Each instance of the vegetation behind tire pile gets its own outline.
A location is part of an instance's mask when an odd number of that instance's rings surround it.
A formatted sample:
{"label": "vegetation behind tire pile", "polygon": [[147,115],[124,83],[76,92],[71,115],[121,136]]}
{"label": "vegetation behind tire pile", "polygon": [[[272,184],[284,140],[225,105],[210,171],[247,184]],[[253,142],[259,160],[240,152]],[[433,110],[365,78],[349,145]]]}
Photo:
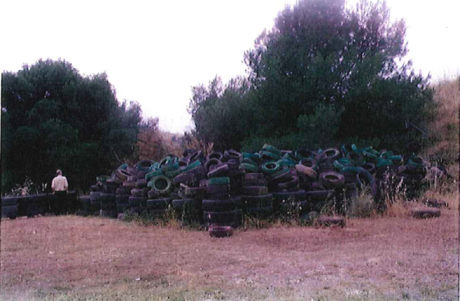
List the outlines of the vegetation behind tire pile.
{"label": "vegetation behind tire pile", "polygon": [[347,10],[342,0],[302,0],[292,7],[288,7],[279,14],[271,31],[264,32],[257,38],[254,48],[245,53],[244,59],[249,71],[248,78],[239,77],[224,85],[218,76],[210,82],[209,86],[199,85],[194,87],[189,109],[195,124],[197,138],[207,143],[213,142],[216,150],[234,149],[253,152],[264,143],[269,143],[283,149],[296,149],[307,146],[312,149],[347,143],[355,143],[359,145],[372,145],[377,148],[395,149],[405,152],[407,142],[421,137],[422,133],[411,125],[424,128],[432,120],[434,111],[433,90],[428,84],[428,79],[414,74],[410,63],[400,66],[396,63],[406,55],[405,26],[403,20],[391,23],[388,9],[384,3],[360,2],[355,9]]}

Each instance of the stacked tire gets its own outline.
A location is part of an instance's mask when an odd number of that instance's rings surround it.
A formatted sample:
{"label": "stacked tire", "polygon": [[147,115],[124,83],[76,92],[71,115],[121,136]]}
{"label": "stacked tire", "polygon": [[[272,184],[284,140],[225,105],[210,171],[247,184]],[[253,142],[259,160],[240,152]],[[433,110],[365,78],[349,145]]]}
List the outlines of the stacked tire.
{"label": "stacked tire", "polygon": [[100,195],[100,216],[105,217],[111,218],[115,218],[117,217],[117,213],[116,194],[114,193],[108,193],[102,192]]}
{"label": "stacked tire", "polygon": [[1,217],[4,218],[14,219],[18,217],[18,197],[14,196],[6,196],[1,198],[2,203],[1,206]]}
{"label": "stacked tire", "polygon": [[230,226],[234,228],[241,226],[242,214],[241,210],[237,209],[237,205],[238,199],[231,196],[231,180],[230,175],[234,176],[238,173],[232,174],[232,171],[239,170],[241,154],[232,150],[224,152],[224,159],[226,161],[210,166],[207,174],[208,180],[206,183],[206,198],[202,200],[203,218],[206,227],[208,228],[212,225],[219,226]]}
{"label": "stacked tire", "polygon": [[172,202],[172,206],[181,222],[189,223],[202,222],[202,201],[205,196],[207,183],[206,176],[207,173],[205,165],[204,167],[199,159],[201,156],[192,153],[190,157],[197,159],[191,163],[189,159],[183,169],[182,173],[174,178],[173,183],[179,192],[179,198],[174,199]]}
{"label": "stacked tire", "polygon": [[91,214],[91,203],[90,196],[88,195],[80,195],[79,197],[79,201],[81,208],[81,210],[79,211],[81,215],[86,216]]}
{"label": "stacked tire", "polygon": [[243,176],[241,183],[241,194],[240,199],[239,206],[247,216],[262,219],[266,219],[273,215],[273,195],[268,192],[267,182],[265,179],[264,174],[260,173],[248,173]]}

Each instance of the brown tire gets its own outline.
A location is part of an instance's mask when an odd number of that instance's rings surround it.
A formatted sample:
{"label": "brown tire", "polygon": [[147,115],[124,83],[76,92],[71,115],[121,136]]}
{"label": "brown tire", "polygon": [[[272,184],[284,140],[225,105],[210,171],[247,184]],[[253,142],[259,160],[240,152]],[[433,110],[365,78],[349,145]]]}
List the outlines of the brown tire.
{"label": "brown tire", "polygon": [[211,225],[208,230],[210,237],[219,237],[217,238],[225,237],[229,237],[233,235],[233,228],[229,226],[221,226]]}
{"label": "brown tire", "polygon": [[345,218],[340,216],[320,216],[315,222],[315,226],[316,228],[323,227],[330,227],[332,226],[345,227],[346,223]]}
{"label": "brown tire", "polygon": [[427,218],[440,217],[441,213],[441,210],[438,208],[434,208],[426,207],[424,208],[415,208],[411,210],[411,216],[415,218]]}

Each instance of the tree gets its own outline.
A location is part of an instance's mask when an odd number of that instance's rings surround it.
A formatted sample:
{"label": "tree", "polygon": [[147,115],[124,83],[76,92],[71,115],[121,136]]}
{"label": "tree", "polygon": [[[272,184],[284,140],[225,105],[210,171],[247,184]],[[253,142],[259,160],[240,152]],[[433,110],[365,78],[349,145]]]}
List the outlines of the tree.
{"label": "tree", "polygon": [[248,83],[246,79],[240,77],[230,80],[229,84],[223,85],[220,77],[215,77],[209,84],[208,89],[201,84],[192,88],[193,95],[190,101],[189,108],[189,113],[191,114],[195,124],[195,134],[199,140],[203,141],[205,145],[210,143],[214,143],[214,148],[218,150],[230,149],[231,148],[239,149],[242,141],[250,134],[252,116],[253,114],[250,104],[251,100],[251,91]]}
{"label": "tree", "polygon": [[[329,107],[338,113],[339,125],[335,132],[330,133],[337,141],[349,137],[368,138],[379,137],[385,147],[395,146],[411,135],[404,126],[407,119],[415,123],[421,123],[428,118],[432,103],[432,92],[427,85],[427,80],[410,72],[410,63],[399,66],[397,62],[407,54],[407,44],[404,40],[405,32],[405,23],[401,20],[390,24],[389,11],[385,2],[371,3],[367,1],[361,1],[354,10],[347,10],[344,5],[344,0],[301,0],[293,7],[288,7],[279,14],[271,31],[262,33],[256,41],[254,49],[245,53],[245,60],[249,70],[249,79],[255,92],[254,106],[258,137],[281,137],[304,131],[306,127],[298,126],[305,123],[306,118],[315,118],[318,108]],[[328,122],[319,118],[316,122]]]}
{"label": "tree", "polygon": [[72,187],[88,188],[97,175],[107,173],[133,153],[139,129],[141,109],[137,103],[118,103],[115,92],[104,73],[83,78],[70,63],[64,61],[40,60],[30,67],[26,65],[16,73],[6,72],[2,74],[2,176],[3,174],[2,191],[7,191],[16,183],[22,183],[26,174],[36,183],[49,183],[57,168],[63,169]]}

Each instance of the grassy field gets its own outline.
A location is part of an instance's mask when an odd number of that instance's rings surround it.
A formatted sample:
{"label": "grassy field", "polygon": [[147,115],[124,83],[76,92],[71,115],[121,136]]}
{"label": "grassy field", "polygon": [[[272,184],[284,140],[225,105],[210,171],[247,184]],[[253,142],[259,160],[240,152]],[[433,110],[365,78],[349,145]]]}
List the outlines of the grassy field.
{"label": "grassy field", "polygon": [[[458,210],[444,207],[441,218],[421,220],[404,215],[400,217],[381,217],[349,219],[346,228],[319,229],[295,226],[278,226],[257,230],[237,230],[233,237],[222,239],[210,238],[206,232],[185,230],[174,227],[146,226],[109,219],[72,216],[25,218],[2,221],[1,246],[2,261],[1,272],[2,300],[394,300],[458,300]],[[454,193],[447,199],[452,207],[458,204],[458,196]]]}

